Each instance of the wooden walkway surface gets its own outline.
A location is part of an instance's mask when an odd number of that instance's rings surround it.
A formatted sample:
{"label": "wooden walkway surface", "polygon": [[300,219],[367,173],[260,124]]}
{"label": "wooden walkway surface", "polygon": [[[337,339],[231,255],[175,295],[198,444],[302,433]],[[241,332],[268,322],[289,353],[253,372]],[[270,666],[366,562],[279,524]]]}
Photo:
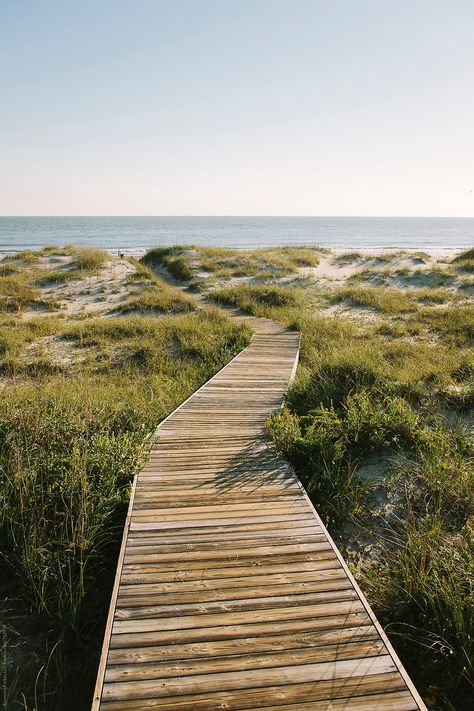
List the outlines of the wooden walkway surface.
{"label": "wooden walkway surface", "polygon": [[357,710],[406,711],[425,708],[293,471],[269,444],[263,430],[269,413],[279,407],[298,360],[299,336],[267,320],[246,318],[256,333],[249,346],[160,425],[149,462],[136,478],[125,529],[92,711],[193,711],[261,709],[268,711],[323,711]]}

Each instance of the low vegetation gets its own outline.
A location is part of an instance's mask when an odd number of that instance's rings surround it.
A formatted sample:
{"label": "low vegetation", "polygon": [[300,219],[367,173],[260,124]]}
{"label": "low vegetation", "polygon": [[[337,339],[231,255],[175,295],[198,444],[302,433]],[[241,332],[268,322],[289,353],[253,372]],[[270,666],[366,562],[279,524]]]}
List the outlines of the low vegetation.
{"label": "low vegetation", "polygon": [[40,296],[40,292],[29,281],[24,274],[12,274],[0,277],[0,312],[20,312],[25,306],[34,304]]}
{"label": "low vegetation", "polygon": [[[302,361],[297,381],[288,396],[287,408],[273,417],[268,430],[279,448],[296,468],[318,510],[351,561],[352,529],[357,527],[356,543],[363,551],[352,558],[357,575],[410,672],[432,709],[467,709],[474,679],[472,656],[474,558],[472,544],[474,512],[473,444],[462,418],[474,401],[474,370],[472,366],[472,312],[434,309],[416,313],[422,327],[419,336],[410,332],[411,311],[407,313],[407,332],[390,339],[373,323],[348,321],[339,317],[303,316],[296,323],[303,335]],[[358,475],[373,458],[391,463],[379,467],[379,479],[370,480]],[[436,344],[427,337],[424,325],[436,332]],[[395,309],[398,320],[406,312]],[[281,313],[284,321],[292,315]],[[373,554],[365,557],[367,548]]]}
{"label": "low vegetation", "polygon": [[48,250],[44,253],[44,256],[67,256],[72,257],[66,264],[54,269],[48,270],[44,270],[38,274],[37,278],[42,285],[65,283],[77,279],[81,279],[98,273],[104,266],[108,258],[106,253],[95,249],[83,247],[72,247],[67,249],[54,251]]}
{"label": "low vegetation", "polygon": [[234,250],[215,248],[202,247],[196,249],[197,254],[196,258],[202,270],[210,273],[216,278],[249,277],[264,279],[285,276],[297,272],[298,268],[316,266],[319,262],[318,250],[313,248],[285,247],[281,248],[249,250]]}
{"label": "low vegetation", "polygon": [[171,276],[180,281],[194,281],[197,288],[204,281],[216,282],[221,280],[249,278],[265,281],[271,279],[296,274],[299,268],[316,266],[319,262],[320,248],[290,247],[250,250],[244,250],[194,246],[192,247],[162,247],[149,250],[141,260],[144,264],[165,269]]}
{"label": "low vegetation", "polygon": [[422,304],[442,304],[459,300],[458,296],[451,294],[442,288],[422,288],[401,292],[400,289],[386,287],[382,289],[377,286],[359,286],[357,287],[347,287],[334,290],[330,297],[331,303],[339,303],[347,301],[353,305],[368,308],[372,308],[382,313],[391,314],[409,312],[419,312]]}
{"label": "low vegetation", "polygon": [[160,248],[155,248],[147,252],[142,259],[143,264],[154,267],[164,267],[172,277],[179,281],[189,281],[196,276],[196,271],[192,264],[191,259],[185,253],[185,248],[181,247],[164,247]]}
{"label": "low vegetation", "polygon": [[[128,264],[118,303],[104,305],[102,312],[31,317],[27,297],[0,315],[0,365],[2,396],[0,403],[0,529],[6,617],[10,648],[18,649],[9,663],[9,704],[17,709],[87,709],[131,478],[147,452],[146,436],[167,413],[249,341],[249,330],[232,324],[216,307],[197,312],[191,299],[168,284],[174,279],[201,287],[212,302],[276,320],[302,332],[301,362],[285,406],[267,423],[271,437],[298,472],[318,510],[337,541],[418,688],[432,711],[468,711],[473,688],[474,526],[473,445],[469,414],[474,401],[472,249],[445,263],[431,264],[426,253],[395,253],[366,257],[358,252],[329,258],[333,267],[355,274],[345,281],[302,276],[301,267],[317,267],[322,251],[286,248],[250,252],[198,247],[169,247],[150,250],[139,263]],[[53,248],[3,262],[0,281],[19,278],[40,300],[45,295],[38,274],[47,255],[75,259]]]}
{"label": "low vegetation", "polygon": [[474,273],[474,249],[470,249],[463,252],[452,260],[452,263],[458,271],[472,273]]}
{"label": "low vegetation", "polygon": [[351,283],[357,283],[364,282],[379,286],[383,285],[391,287],[395,286],[410,287],[416,289],[444,287],[447,286],[456,286],[458,282],[456,274],[446,269],[435,268],[429,269],[410,269],[406,267],[402,268],[394,269],[387,268],[381,269],[365,268],[358,271],[351,275],[348,280]]}
{"label": "low vegetation", "polygon": [[138,313],[147,314],[159,312],[164,313],[173,313],[194,311],[195,307],[193,300],[185,295],[180,291],[172,288],[149,268],[135,261],[130,261],[137,269],[127,280],[129,284],[142,286],[141,290],[128,298],[118,306],[118,313]]}
{"label": "low vegetation", "polygon": [[193,302],[167,288],[164,289],[156,286],[149,286],[136,295],[132,296],[118,307],[117,311],[124,314],[131,313],[139,313],[146,314],[160,312],[164,313],[169,312],[181,312],[192,311],[194,308]]}
{"label": "low vegetation", "polygon": [[[1,316],[0,351],[0,573],[2,600],[0,618],[7,637],[5,650],[7,708],[33,711],[89,708],[121,534],[132,478],[147,455],[147,436],[165,416],[247,344],[251,334],[247,327],[235,325],[217,308],[190,312],[189,299],[146,272],[132,270],[129,280],[131,295],[123,299],[123,310],[131,314],[91,314],[27,317],[24,313]],[[152,288],[161,299],[149,311],[159,308],[160,315],[152,315],[142,306]],[[29,269],[36,270],[41,261],[28,258]],[[87,269],[98,269],[97,262],[88,262]],[[188,313],[170,314],[164,312],[182,309]],[[133,290],[145,287],[137,296]]]}
{"label": "low vegetation", "polygon": [[[474,486],[472,475],[474,447],[466,422],[474,400],[473,335],[473,305],[467,298],[449,290],[456,278],[451,272],[441,275],[435,269],[431,286],[421,285],[409,290],[402,285],[411,278],[405,271],[398,285],[336,286],[324,289],[308,282],[295,286],[278,278],[268,284],[241,283],[210,289],[209,296],[218,303],[234,306],[252,314],[273,318],[300,330],[302,337],[301,362],[297,378],[288,396],[286,408],[272,417],[268,426],[271,437],[298,472],[318,510],[341,546],[409,671],[432,709],[467,710],[474,682],[472,658],[474,556],[473,552]],[[365,467],[375,462],[376,475],[364,476]]]}
{"label": "low vegetation", "polygon": [[301,299],[301,294],[295,289],[288,289],[278,286],[271,285],[267,286],[255,286],[244,285],[239,286],[216,289],[210,292],[209,298],[218,303],[230,306],[234,306],[254,315],[261,316],[271,316],[273,307],[282,308],[296,307]]}

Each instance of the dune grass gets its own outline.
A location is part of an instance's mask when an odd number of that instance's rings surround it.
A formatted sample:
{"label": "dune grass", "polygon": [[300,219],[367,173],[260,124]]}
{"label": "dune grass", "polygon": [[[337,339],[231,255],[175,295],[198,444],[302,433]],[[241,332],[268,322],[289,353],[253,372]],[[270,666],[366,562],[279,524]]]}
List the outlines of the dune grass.
{"label": "dune grass", "polygon": [[298,304],[302,293],[296,289],[289,289],[274,285],[262,286],[241,285],[239,286],[216,289],[210,292],[209,298],[217,303],[236,307],[253,315],[262,316],[271,316],[273,308],[295,308]]}
{"label": "dune grass", "polygon": [[375,286],[361,287],[347,287],[338,289],[331,293],[330,297],[331,303],[340,303],[346,301],[353,305],[368,308],[372,308],[383,313],[393,314],[418,310],[416,301],[410,294],[394,289],[385,288],[381,289]]}
{"label": "dune grass", "polygon": [[359,252],[349,252],[345,253],[335,256],[336,263],[342,266],[353,263],[353,262],[358,261],[365,257]]}
{"label": "dune grass", "polygon": [[0,263],[0,277],[10,276],[16,274],[18,274],[20,270],[18,266],[8,261],[2,260]]}
{"label": "dune grass", "polygon": [[356,572],[373,606],[415,682],[432,709],[469,710],[474,674],[473,661],[474,557],[472,519],[474,511],[474,489],[472,476],[474,445],[462,430],[448,428],[400,395],[383,393],[390,390],[390,382],[360,367],[327,376],[319,370],[317,378],[329,404],[302,409],[301,416],[288,409],[274,416],[269,424],[269,430],[277,445],[296,468],[316,506],[334,532],[339,531],[349,515],[359,521],[359,538],[377,522],[370,514],[370,498],[366,483],[358,479],[359,466],[370,452],[391,452],[401,458],[392,467],[390,485],[394,492],[406,491],[389,523],[381,521],[382,552],[376,563]]}
{"label": "dune grass", "polygon": [[[147,451],[147,436],[163,418],[249,342],[249,328],[232,324],[221,311],[215,309],[160,317],[137,315],[82,319],[72,323],[66,319],[40,317],[27,320],[3,318],[0,345],[0,371],[7,375],[0,384],[0,580],[5,602],[0,614],[7,636],[7,708],[62,710],[89,708],[122,527],[133,474],[139,469]],[[51,334],[68,349],[89,356],[65,364],[59,372],[52,367],[37,368],[34,378],[24,365],[26,347]]]}
{"label": "dune grass", "polygon": [[266,279],[293,274],[301,267],[316,266],[319,262],[318,250],[314,248],[288,247],[251,250],[237,250],[201,247],[196,249],[198,263],[205,272],[210,272],[216,278],[248,277]]}
{"label": "dune grass", "polygon": [[62,256],[70,256],[71,260],[66,264],[54,269],[44,269],[38,270],[36,278],[39,284],[43,286],[48,285],[60,284],[94,275],[100,272],[100,271],[109,259],[107,253],[96,249],[85,247],[74,247],[59,249],[53,247],[43,249],[40,256],[49,256],[58,254]]}
{"label": "dune grass", "polygon": [[42,257],[41,251],[31,250],[23,250],[19,252],[12,255],[11,258],[13,260],[23,262],[24,264],[31,265],[37,262]]}
{"label": "dune grass", "polygon": [[25,273],[15,274],[0,277],[0,312],[19,312],[27,306],[35,302],[40,296],[40,292],[31,282]]}
{"label": "dune grass", "polygon": [[263,280],[290,275],[296,273],[300,267],[316,266],[319,262],[319,254],[321,250],[317,248],[295,247],[290,247],[250,250],[241,250],[226,248],[202,247],[177,247],[159,247],[149,250],[141,260],[144,264],[164,267],[170,275],[179,280],[191,282],[197,278],[199,270],[211,275],[213,279],[250,278]]}
{"label": "dune grass", "polygon": [[350,305],[374,310],[382,314],[395,316],[415,314],[417,319],[434,325],[441,323],[441,319],[436,316],[434,310],[428,311],[422,307],[429,305],[441,305],[452,304],[449,308],[439,311],[452,321],[469,318],[472,308],[470,304],[464,305],[458,305],[463,300],[460,295],[451,293],[445,289],[425,287],[414,290],[402,290],[398,288],[371,285],[365,286],[346,287],[335,289],[328,294],[328,301],[333,304],[345,303]]}
{"label": "dune grass", "polygon": [[132,285],[138,285],[142,287],[140,291],[132,295],[117,307],[117,312],[125,314],[132,313],[150,314],[155,312],[162,313],[176,313],[193,311],[195,307],[194,301],[177,289],[170,286],[149,268],[145,266],[136,260],[130,259],[131,263],[135,266],[136,271],[128,277],[127,282]]}
{"label": "dune grass", "polygon": [[[12,703],[27,689],[29,708],[87,708],[117,552],[117,541],[133,472],[146,452],[145,436],[171,409],[248,342],[249,331],[232,325],[218,309],[155,318],[148,311],[175,309],[160,278],[149,267],[162,267],[188,282],[205,266],[222,280],[235,278],[238,269],[248,278],[271,282],[231,285],[210,291],[212,301],[275,319],[302,332],[301,363],[285,407],[268,422],[270,436],[296,469],[317,508],[344,550],[346,525],[357,529],[357,539],[380,552],[353,569],[430,709],[438,711],[467,711],[474,682],[472,663],[474,558],[473,543],[474,493],[472,475],[473,446],[464,422],[474,401],[473,308],[467,297],[460,299],[447,290],[448,280],[413,289],[356,284],[324,291],[308,283],[288,286],[284,279],[298,267],[295,261],[290,270],[260,253],[239,265],[228,250],[175,247],[151,250],[128,280],[134,292],[119,315],[70,322],[52,317],[19,321],[9,314],[2,319],[0,352],[7,374],[0,403],[0,474],[1,478],[0,529],[5,580],[11,579],[8,641],[20,638],[27,649],[20,671],[8,666]],[[34,378],[22,364],[26,346],[51,335],[74,355],[59,374],[54,372],[55,361],[39,360]],[[359,473],[371,457],[390,458],[380,482],[364,480]],[[355,305],[350,318],[332,313],[336,304]],[[40,700],[35,703],[33,691],[37,674]],[[278,259],[285,259],[285,250],[274,250]],[[389,503],[388,509],[377,507],[380,499]],[[470,261],[469,251],[456,265]],[[350,539],[345,554],[351,556]]]}
{"label": "dune grass", "polygon": [[[440,287],[406,291],[375,286],[338,288],[315,296],[314,288],[296,289],[275,284],[255,286],[244,284],[212,290],[210,297],[253,314],[271,317],[302,332],[301,360],[297,378],[288,395],[285,409],[275,414],[268,423],[270,436],[297,471],[318,511],[343,548],[347,521],[380,550],[375,563],[369,559],[354,570],[414,680],[432,709],[467,710],[474,677],[472,665],[473,580],[472,517],[474,513],[474,488],[472,476],[473,445],[461,423],[474,401],[474,377],[472,341],[473,307]],[[371,309],[376,317],[370,320],[329,315],[323,305],[343,302]],[[391,464],[377,485],[358,476],[363,466],[375,457],[390,457]],[[387,511],[375,508],[378,496],[394,502]]]}
{"label": "dune grass", "polygon": [[187,248],[176,246],[178,247],[159,247],[151,249],[142,257],[141,262],[145,265],[153,267],[164,267],[172,277],[179,281],[191,281],[196,275],[196,271],[192,264],[191,259],[185,253]]}
{"label": "dune grass", "polygon": [[474,273],[474,249],[469,249],[456,256],[451,262],[458,271],[463,272]]}
{"label": "dune grass", "polygon": [[88,248],[81,248],[77,247],[72,253],[73,259],[72,265],[74,270],[89,272],[97,272],[104,265],[108,258],[108,255],[104,252],[96,249]]}
{"label": "dune grass", "polygon": [[139,313],[144,314],[157,312],[160,313],[174,313],[192,311],[195,307],[192,301],[173,290],[168,288],[161,288],[157,286],[148,286],[140,293],[130,297],[124,302],[118,306],[117,311],[124,314],[133,313]]}
{"label": "dune grass", "polygon": [[[365,268],[353,274],[348,277],[348,282],[352,284],[361,282],[379,286],[381,285],[385,286],[412,287],[419,290],[426,288],[436,289],[438,287],[455,286],[458,282],[456,275],[446,269],[435,268],[431,269],[393,269],[387,268],[381,269]],[[445,298],[448,298],[449,294],[445,292]]]}
{"label": "dune grass", "polygon": [[25,346],[42,337],[59,333],[64,328],[64,323],[56,317],[52,316],[21,320],[12,316],[0,318],[0,371],[4,374],[13,374],[18,366],[18,358]]}
{"label": "dune grass", "polygon": [[[382,558],[375,568],[358,570],[360,580],[414,680],[434,709],[468,709],[474,675],[472,664],[473,578],[472,518],[474,511],[473,444],[464,431],[444,425],[443,413],[448,406],[467,411],[474,401],[473,355],[464,338],[466,323],[460,340],[457,314],[448,309],[441,318],[437,309],[429,314],[444,320],[442,328],[436,324],[440,341],[436,344],[408,335],[390,342],[373,327],[350,324],[342,320],[307,316],[297,324],[302,332],[302,364],[297,380],[288,397],[286,410],[274,416],[268,426],[275,443],[296,468],[318,510],[335,534],[352,518],[363,533],[375,525],[369,514],[371,501],[366,482],[358,479],[358,471],[370,454],[390,452],[403,463],[394,466],[385,490],[392,489],[401,500],[394,518],[378,522],[383,533]],[[450,346],[454,336],[458,347]]]}
{"label": "dune grass", "polygon": [[[74,512],[66,513],[61,505],[63,494],[62,485],[78,487],[77,500],[71,501],[69,494],[64,498],[71,506],[92,507],[90,514],[98,537],[103,536],[103,523],[95,514],[88,493],[90,487],[97,483],[97,496],[112,500],[121,487],[119,475],[129,484],[131,472],[139,466],[140,456],[134,464],[133,457],[143,444],[143,436],[175,405],[248,342],[248,330],[231,324],[217,310],[190,315],[162,318],[140,317],[89,319],[63,329],[61,336],[82,346],[93,346],[99,350],[119,344],[120,350],[107,364],[107,374],[99,363],[72,379],[66,377],[48,379],[41,385],[26,380],[4,388],[0,412],[2,423],[1,453],[3,488],[1,504],[3,533],[11,543],[7,548],[7,559],[18,574],[25,593],[35,609],[60,612],[65,605],[73,613],[76,603],[72,606],[73,595],[82,600],[83,591],[80,584],[75,592],[62,590],[58,582],[64,574],[61,555],[69,556],[72,551],[68,547],[81,536],[90,543],[93,535],[85,529],[86,523],[76,507],[77,519],[73,520]],[[35,493],[38,486],[54,493],[56,485],[59,498],[54,501]],[[73,585],[76,578],[67,570],[64,580]],[[101,473],[103,466],[111,467],[115,459],[121,474],[112,467]],[[41,551],[46,548],[52,552],[44,560]],[[53,324],[44,324],[43,329],[51,332]],[[123,460],[128,447],[132,458]],[[62,477],[69,473],[73,478],[69,482]],[[57,546],[60,539],[64,542],[64,550]],[[29,505],[39,514],[32,514]]]}

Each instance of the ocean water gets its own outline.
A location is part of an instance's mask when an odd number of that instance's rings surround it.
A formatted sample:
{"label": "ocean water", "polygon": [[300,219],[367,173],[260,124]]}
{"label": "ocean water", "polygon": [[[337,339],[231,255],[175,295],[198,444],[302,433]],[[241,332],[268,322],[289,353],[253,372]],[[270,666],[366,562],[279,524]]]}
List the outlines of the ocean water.
{"label": "ocean water", "polygon": [[191,244],[248,248],[288,245],[315,245],[340,250],[371,250],[398,249],[443,251],[470,248],[474,243],[474,218],[371,217],[126,217],[0,217],[0,253],[28,249],[34,249],[53,244],[63,246],[68,244],[85,245],[111,250],[138,252],[155,245]]}

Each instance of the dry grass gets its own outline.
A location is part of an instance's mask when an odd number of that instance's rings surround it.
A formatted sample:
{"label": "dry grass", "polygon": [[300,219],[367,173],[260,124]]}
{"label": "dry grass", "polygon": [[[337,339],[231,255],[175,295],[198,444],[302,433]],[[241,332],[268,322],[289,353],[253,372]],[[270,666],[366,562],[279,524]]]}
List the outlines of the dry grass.
{"label": "dry grass", "polygon": [[[251,335],[248,328],[231,323],[217,308],[196,312],[188,299],[140,265],[129,279],[130,297],[123,307],[138,312],[159,307],[161,316],[110,314],[106,317],[76,316],[23,318],[13,313],[0,318],[0,588],[7,605],[0,609],[1,622],[6,634],[7,708],[62,710],[89,708],[126,505],[133,473],[140,467],[147,448],[146,437],[164,417],[248,343]],[[39,260],[24,261],[14,260],[21,272],[0,277],[4,298],[15,298],[19,308],[42,291],[31,283],[41,268]],[[76,272],[96,273],[103,263],[101,256],[74,252],[73,259]],[[188,311],[177,316],[169,313],[176,310]]]}
{"label": "dry grass", "polygon": [[461,272],[474,273],[474,249],[470,249],[462,253],[454,258],[452,262],[456,269]]}
{"label": "dry grass", "polygon": [[[474,403],[473,334],[474,306],[447,289],[448,281],[443,279],[445,287],[409,289],[366,286],[329,289],[317,298],[314,286],[297,289],[275,285],[254,287],[245,284],[215,289],[210,295],[219,302],[234,305],[254,314],[269,316],[302,331],[301,361],[296,381],[287,399],[287,410],[277,414],[268,425],[273,438],[297,470],[317,508],[343,546],[347,520],[357,527],[357,539],[363,542],[368,536],[380,552],[377,561],[362,558],[356,572],[412,677],[434,710],[467,711],[474,678],[472,663],[473,615],[473,538],[474,492],[472,475],[473,445],[464,427],[458,425]],[[388,455],[397,461],[377,489],[379,496],[398,502],[392,515],[372,510],[372,488],[357,475],[369,457]],[[323,303],[347,305],[352,318],[331,315],[322,307]]]}
{"label": "dry grass", "polygon": [[5,312],[19,312],[27,306],[35,302],[40,296],[40,292],[31,282],[24,273],[0,277],[0,311]]}

